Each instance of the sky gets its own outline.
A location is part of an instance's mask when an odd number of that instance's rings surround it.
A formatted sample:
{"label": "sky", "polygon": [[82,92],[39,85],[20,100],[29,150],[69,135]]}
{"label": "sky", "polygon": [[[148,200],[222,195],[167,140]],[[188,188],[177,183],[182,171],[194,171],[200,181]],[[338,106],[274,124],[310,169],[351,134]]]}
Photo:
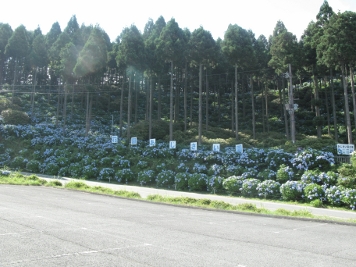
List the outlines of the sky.
{"label": "sky", "polygon": [[[192,32],[201,26],[206,30],[211,32],[214,39],[224,38],[224,34],[230,24],[236,24],[245,29],[253,32],[256,38],[263,34],[267,39],[272,34],[277,21],[282,21],[288,30],[300,38],[310,21],[316,20],[316,16],[324,0],[220,0],[216,1],[186,0],[171,1],[157,0],[115,1],[111,0],[87,1],[65,0],[57,1],[53,5],[47,0],[16,0],[2,3],[0,11],[0,23],[7,23],[14,29],[23,24],[30,32],[39,26],[44,34],[49,31],[53,23],[58,22],[63,30],[72,16],[76,15],[79,25],[99,25],[109,36],[111,41],[115,41],[124,28],[134,24],[142,33],[146,24],[150,18],[155,22],[162,15],[167,23],[173,17],[181,29],[187,28]],[[328,0],[329,5],[337,12],[351,11],[356,12],[356,0]]]}

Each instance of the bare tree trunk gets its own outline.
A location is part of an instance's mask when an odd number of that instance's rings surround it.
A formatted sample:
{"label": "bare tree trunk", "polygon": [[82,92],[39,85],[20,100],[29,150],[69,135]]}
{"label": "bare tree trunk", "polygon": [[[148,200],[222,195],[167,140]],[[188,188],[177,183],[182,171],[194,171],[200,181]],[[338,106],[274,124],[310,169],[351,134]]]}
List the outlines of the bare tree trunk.
{"label": "bare tree trunk", "polygon": [[268,88],[266,83],[265,86],[265,104],[266,110],[265,108],[266,114],[265,112],[266,120],[267,132],[269,132],[269,116],[268,109],[269,111],[268,106]]}
{"label": "bare tree trunk", "polygon": [[344,91],[344,98],[345,104],[344,102],[345,112],[346,122],[347,132],[348,144],[352,144],[352,131],[350,117],[349,111],[348,94],[348,86],[346,78],[346,67],[347,66],[343,65],[341,67],[342,72],[342,76]]}
{"label": "bare tree trunk", "polygon": [[120,100],[120,137],[122,137],[123,127],[123,107],[124,93],[125,77],[127,77],[123,74],[122,84]]}
{"label": "bare tree trunk", "polygon": [[320,119],[320,111],[319,90],[318,81],[316,75],[313,76],[314,88],[314,92],[315,106],[314,104],[315,109],[315,113],[317,120],[317,138],[321,138],[321,127],[319,119]]}
{"label": "bare tree trunk", "polygon": [[[35,72],[33,83],[33,90],[31,96],[31,118],[34,119],[34,111],[35,95],[35,89],[37,82],[37,69],[36,67]],[[2,71],[1,68],[0,71]]]}
{"label": "bare tree trunk", "polygon": [[187,89],[188,91],[187,84],[187,80],[188,72],[187,67],[187,63],[186,61],[185,65],[184,88],[184,131],[187,131]]}
{"label": "bare tree trunk", "polygon": [[288,121],[287,112],[285,106],[286,101],[285,100],[285,87],[284,78],[282,78],[282,85],[283,89],[282,98],[282,103],[284,118],[285,126],[285,130],[286,138],[289,139],[289,132]]}
{"label": "bare tree trunk", "polygon": [[171,61],[171,68],[170,85],[170,118],[169,129],[170,141],[173,140],[173,68],[173,61]]}
{"label": "bare tree trunk", "polygon": [[330,112],[328,100],[328,91],[326,82],[327,78],[325,76],[323,82],[324,83],[325,93],[325,104],[327,113],[327,117],[328,131],[328,135],[330,135],[331,128],[330,123]]}
{"label": "bare tree trunk", "polygon": [[139,88],[137,91],[136,84],[136,74],[134,74],[134,84],[133,89],[135,93],[135,116],[134,121],[136,125],[138,118],[138,94]]}
{"label": "bare tree trunk", "polygon": [[63,122],[62,129],[64,135],[65,133],[66,121],[66,117],[67,111],[66,113],[67,105],[67,85],[63,87],[64,91],[64,96],[63,111]]}
{"label": "bare tree trunk", "polygon": [[208,131],[208,127],[209,113],[209,86],[208,82],[207,69],[206,72],[206,113],[205,111],[206,115],[206,131]]}
{"label": "bare tree trunk", "polygon": [[237,141],[238,139],[238,129],[239,131],[238,126],[238,92],[237,75],[237,65],[235,65],[235,137]]}
{"label": "bare tree trunk", "polygon": [[86,127],[85,136],[88,136],[90,122],[89,117],[89,91],[87,91],[86,102]]}
{"label": "bare tree trunk", "polygon": [[153,103],[152,105],[153,101],[153,90],[152,81],[152,77],[149,77],[149,139],[153,138],[152,137],[152,115]]}
{"label": "bare tree trunk", "polygon": [[355,94],[354,77],[353,68],[354,67],[350,66],[350,71],[351,85],[352,97],[353,103],[353,107],[354,123],[354,127],[356,127],[356,101]]}
{"label": "bare tree trunk", "polygon": [[157,116],[158,120],[162,119],[161,118],[161,77],[159,74],[158,81],[158,101]]}
{"label": "bare tree trunk", "polygon": [[251,75],[250,80],[251,93],[252,109],[252,125],[253,139],[256,139],[256,131],[255,127],[256,129],[255,112],[254,93],[253,80]]}
{"label": "bare tree trunk", "polygon": [[129,82],[128,97],[128,102],[127,123],[127,135],[128,143],[130,143],[130,139],[131,137],[130,133],[131,121],[131,99],[132,101],[131,92],[131,86],[132,74],[130,74]]}
{"label": "bare tree trunk", "polygon": [[332,110],[333,117],[334,133],[334,138],[337,143],[338,140],[338,132],[337,125],[336,110],[335,99],[334,86],[333,79],[332,68],[330,68],[330,82],[331,92]]}
{"label": "bare tree trunk", "polygon": [[202,137],[201,139],[202,129],[202,74],[202,64],[200,64],[199,67],[199,105],[198,103],[199,110],[198,114],[199,118],[198,127],[198,137],[199,135],[198,141],[198,145],[201,145]]}

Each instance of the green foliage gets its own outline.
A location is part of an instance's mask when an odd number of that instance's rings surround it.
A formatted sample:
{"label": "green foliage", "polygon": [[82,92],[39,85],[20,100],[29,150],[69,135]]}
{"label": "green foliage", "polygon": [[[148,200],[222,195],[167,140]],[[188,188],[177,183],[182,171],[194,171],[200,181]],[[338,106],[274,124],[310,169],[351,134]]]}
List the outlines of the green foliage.
{"label": "green foliage", "polygon": [[18,156],[14,158],[10,165],[13,168],[19,170],[24,170],[26,167],[26,163],[27,165],[28,160],[21,156]]}
{"label": "green foliage", "polygon": [[244,197],[256,197],[258,196],[258,192],[257,188],[260,183],[261,182],[257,179],[251,178],[247,179],[246,179],[243,181],[242,188],[241,192]]}
{"label": "green foliage", "polygon": [[243,181],[244,179],[240,176],[231,176],[229,177],[223,181],[223,188],[230,194],[241,194],[242,187]]}
{"label": "green foliage", "polygon": [[174,180],[175,174],[172,170],[161,170],[163,171],[159,172],[156,178],[156,183],[157,187],[159,187],[172,188],[174,184]]}
{"label": "green foliage", "polygon": [[343,163],[337,169],[337,171],[341,176],[346,177],[352,177],[356,176],[356,170],[351,164]]}
{"label": "green foliage", "polygon": [[323,189],[320,185],[313,183],[306,185],[303,190],[304,190],[304,194],[305,198],[307,201],[318,200],[322,201],[325,200],[325,193]]}
{"label": "green foliage", "polygon": [[192,174],[190,174],[186,172],[178,172],[175,176],[174,181],[175,179],[174,185],[175,183],[175,190],[181,190],[183,191],[188,189],[188,181],[191,175]]}
{"label": "green foliage", "polygon": [[289,180],[293,180],[294,176],[294,172],[291,167],[284,165],[286,164],[282,164],[278,170],[276,175],[277,179],[278,182],[283,183],[287,182]]}
{"label": "green foliage", "polygon": [[153,183],[154,181],[155,175],[154,171],[150,170],[145,170],[138,172],[137,178],[137,182],[142,186],[143,185],[149,185]]}
{"label": "green foliage", "polygon": [[2,116],[5,123],[8,124],[18,125],[19,124],[28,124],[30,120],[29,116],[25,113],[19,110],[7,109],[8,110],[4,110],[1,112],[1,116]]}
{"label": "green foliage", "polygon": [[188,187],[190,191],[206,191],[207,189],[207,180],[208,176],[206,174],[202,173],[194,173],[188,177]]}
{"label": "green foliage", "polygon": [[342,176],[342,175],[338,177],[337,181],[337,185],[342,186],[346,188],[356,189],[356,178],[354,175],[353,177],[349,176]]}
{"label": "green foliage", "polygon": [[289,201],[294,201],[301,200],[303,195],[303,190],[305,186],[305,184],[299,181],[288,181],[280,186],[280,191],[283,199]]}
{"label": "green foliage", "polygon": [[38,173],[40,170],[40,162],[37,160],[31,160],[27,162],[26,166],[26,170],[33,173]]}

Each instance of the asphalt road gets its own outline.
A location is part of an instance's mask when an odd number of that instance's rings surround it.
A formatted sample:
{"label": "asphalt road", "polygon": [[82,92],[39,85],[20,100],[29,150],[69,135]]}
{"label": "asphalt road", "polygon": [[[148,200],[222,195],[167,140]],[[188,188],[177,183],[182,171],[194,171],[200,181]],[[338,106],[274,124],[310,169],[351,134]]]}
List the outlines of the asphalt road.
{"label": "asphalt road", "polygon": [[354,267],[356,262],[356,226],[266,217],[170,206],[53,188],[0,185],[0,266],[156,266],[230,266],[241,267],[264,266],[311,266]]}

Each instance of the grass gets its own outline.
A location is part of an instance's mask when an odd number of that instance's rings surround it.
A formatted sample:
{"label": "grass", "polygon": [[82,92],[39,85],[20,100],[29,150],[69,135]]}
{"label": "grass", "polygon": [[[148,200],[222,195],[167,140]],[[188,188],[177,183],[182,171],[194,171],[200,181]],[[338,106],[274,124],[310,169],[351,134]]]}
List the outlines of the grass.
{"label": "grass", "polygon": [[71,181],[64,185],[58,180],[53,180],[49,181],[39,178],[35,175],[31,175],[27,176],[20,173],[12,173],[9,175],[4,175],[0,174],[0,184],[23,185],[46,186],[50,187],[63,188],[99,194],[115,196],[133,199],[138,199],[151,202],[202,208],[216,210],[233,211],[247,213],[268,215],[269,216],[279,216],[295,218],[301,218],[326,221],[347,223],[356,224],[356,219],[345,219],[314,215],[306,209],[289,211],[285,209],[278,209],[274,211],[266,209],[262,207],[258,207],[254,204],[250,203],[244,203],[235,205],[221,201],[212,200],[205,198],[199,199],[187,197],[176,197],[157,195],[159,194],[150,195],[145,199],[141,197],[138,193],[124,190],[115,190],[102,186],[90,186],[82,181]]}

